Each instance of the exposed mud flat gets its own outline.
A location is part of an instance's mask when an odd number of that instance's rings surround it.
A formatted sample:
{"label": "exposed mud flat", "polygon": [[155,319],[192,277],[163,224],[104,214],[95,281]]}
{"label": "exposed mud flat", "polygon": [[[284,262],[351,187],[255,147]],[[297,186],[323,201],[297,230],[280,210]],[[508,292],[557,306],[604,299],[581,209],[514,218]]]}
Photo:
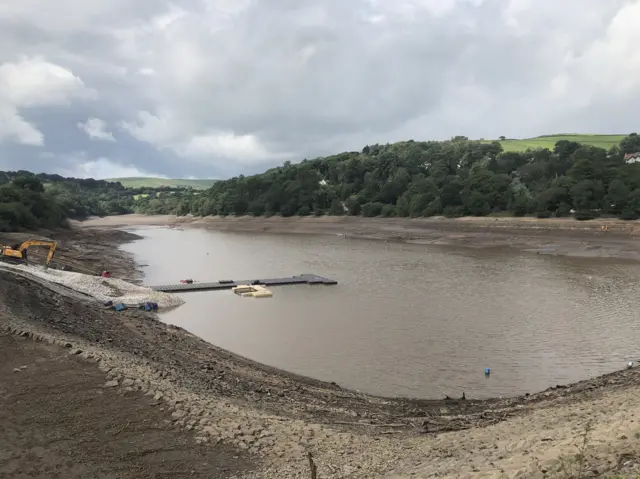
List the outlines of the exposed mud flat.
{"label": "exposed mud flat", "polygon": [[[216,348],[183,330],[160,323],[153,314],[135,311],[113,312],[61,286],[0,271],[0,330],[12,337],[0,337],[3,347],[8,343],[16,366],[0,368],[0,397],[18,419],[9,425],[14,431],[24,423],[45,391],[55,391],[66,379],[53,373],[41,388],[23,388],[18,399],[12,389],[4,387],[24,372],[21,362],[32,372],[43,354],[52,369],[60,370],[71,360],[86,372],[75,378],[79,408],[86,391],[102,390],[107,396],[137,402],[130,412],[112,416],[111,427],[124,430],[143,410],[172,430],[176,440],[193,441],[208,458],[224,464],[214,477],[310,478],[307,452],[314,454],[319,478],[434,477],[546,477],[571,477],[566,470],[582,471],[583,477],[636,472],[640,464],[640,401],[640,370],[635,368],[523,397],[482,401],[456,399],[437,401],[404,400],[366,396],[329,384],[275,370]],[[93,251],[105,253],[84,264],[73,252],[85,252],[81,231],[63,241],[61,257],[81,265],[98,264],[116,272],[108,240],[98,247],[98,231],[90,233]],[[15,446],[0,442],[0,476],[14,477],[15,467],[26,467],[26,443],[18,441]],[[64,409],[46,429],[57,427],[71,428],[78,420]],[[122,275],[134,275],[134,264],[115,255]],[[100,418],[87,413],[82,428],[101,427]],[[56,472],[73,478],[74,459],[67,456],[72,465],[58,466]],[[117,464],[105,463],[94,470],[117,474]],[[150,470],[130,477],[164,477],[150,466]],[[176,469],[170,477],[191,477],[188,468]],[[190,461],[192,456],[176,447],[175,457]],[[42,457],[59,446],[44,442]],[[588,434],[581,460],[574,459]],[[79,454],[90,454],[79,445]],[[150,424],[145,437],[154,429]]]}
{"label": "exposed mud flat", "polygon": [[123,215],[115,217],[95,218],[81,223],[82,227],[90,229],[108,227],[147,226],[195,227],[208,228],[222,231],[258,233],[339,235],[352,238],[482,248],[513,248],[523,251],[540,254],[603,258],[617,258],[640,260],[640,249],[636,243],[640,232],[640,223],[635,221],[628,222],[612,219],[601,219],[590,221],[578,221],[571,219],[499,218],[418,218],[414,219],[394,218],[328,217],[224,217],[207,217],[203,218],[166,216]]}

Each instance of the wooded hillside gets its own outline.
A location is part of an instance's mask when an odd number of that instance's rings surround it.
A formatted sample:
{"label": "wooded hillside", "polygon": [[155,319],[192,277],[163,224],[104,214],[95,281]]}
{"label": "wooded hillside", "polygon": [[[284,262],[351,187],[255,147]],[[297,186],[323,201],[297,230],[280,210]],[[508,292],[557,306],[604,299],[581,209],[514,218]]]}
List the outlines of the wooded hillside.
{"label": "wooded hillside", "polygon": [[298,164],[286,163],[282,166],[254,176],[241,176],[217,183],[181,209],[197,215],[305,215],[424,216],[443,215],[450,216],[502,214],[524,215],[534,214],[540,217],[567,216],[574,209],[577,219],[589,219],[603,214],[632,219],[640,217],[640,164],[625,161],[625,153],[640,151],[640,137],[634,133],[622,139],[619,145],[607,150],[566,140],[559,140],[552,149],[531,149],[524,152],[504,152],[499,142],[486,143],[459,137],[443,142],[399,142],[394,144],[365,146],[361,152],[347,152],[328,157],[305,160]]}

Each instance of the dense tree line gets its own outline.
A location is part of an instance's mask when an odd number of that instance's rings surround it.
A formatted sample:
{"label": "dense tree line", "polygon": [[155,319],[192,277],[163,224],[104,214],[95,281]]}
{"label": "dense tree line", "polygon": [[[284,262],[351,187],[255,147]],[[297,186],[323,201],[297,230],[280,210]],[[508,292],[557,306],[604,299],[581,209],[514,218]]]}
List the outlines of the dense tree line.
{"label": "dense tree line", "polygon": [[53,228],[64,224],[66,216],[58,203],[52,200],[45,194],[42,182],[33,176],[21,176],[9,181],[5,181],[0,187],[0,231],[12,231],[22,227],[29,228],[44,227]]}
{"label": "dense tree line", "polygon": [[181,214],[180,206],[189,204],[189,196],[196,194],[189,189],[177,189],[168,187],[128,189],[118,182],[88,179],[65,178],[58,175],[34,174],[27,171],[0,172],[0,231],[14,231],[20,229],[51,228],[66,226],[68,218],[81,219],[91,216],[102,216],[132,213],[155,214]]}
{"label": "dense tree line", "polygon": [[213,215],[301,215],[343,215],[419,217],[442,215],[453,217],[468,215],[510,214],[518,216],[559,217],[573,215],[578,219],[589,219],[604,215],[630,219],[640,218],[640,164],[624,154],[640,152],[640,136],[633,133],[622,140],[619,145],[608,150],[564,140],[558,141],[553,150],[538,149],[521,152],[504,152],[499,142],[488,143],[460,137],[440,142],[399,142],[394,144],[365,146],[361,152],[351,152],[284,165],[253,176],[241,176],[217,182],[207,191],[166,187],[129,189],[119,183],[100,180],[65,178],[58,175],[34,174],[24,171],[0,173],[0,231],[65,225],[67,219],[134,213],[208,216]]}
{"label": "dense tree line", "polygon": [[346,215],[415,217],[441,215],[456,217],[465,215],[482,216],[492,214],[535,215],[539,217],[561,217],[573,214],[579,219],[588,219],[603,215],[632,219],[640,218],[640,164],[625,160],[625,153],[640,152],[640,136],[632,133],[617,146],[608,150],[564,140],[558,141],[553,150],[538,149],[521,152],[504,152],[499,142],[470,141],[465,137],[456,137],[449,141],[425,142],[408,141],[384,145],[368,145],[359,152],[346,152],[332,156],[307,160],[297,164],[286,163],[282,166],[254,176],[241,176],[218,182],[201,195],[191,195],[175,208],[178,214],[211,215]]}

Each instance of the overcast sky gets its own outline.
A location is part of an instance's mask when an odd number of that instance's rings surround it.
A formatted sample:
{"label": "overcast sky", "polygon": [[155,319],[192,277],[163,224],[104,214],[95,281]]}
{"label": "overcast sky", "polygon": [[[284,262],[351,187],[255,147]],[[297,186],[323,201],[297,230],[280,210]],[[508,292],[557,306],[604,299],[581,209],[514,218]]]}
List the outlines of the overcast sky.
{"label": "overcast sky", "polygon": [[410,139],[425,140],[464,135],[474,138],[525,137],[558,132],[625,133],[640,130],[640,0],[197,0],[174,2],[159,0],[5,0],[0,2],[0,170],[25,169],[85,177],[151,176],[224,178],[238,174],[256,173],[285,161],[361,149],[364,145]]}

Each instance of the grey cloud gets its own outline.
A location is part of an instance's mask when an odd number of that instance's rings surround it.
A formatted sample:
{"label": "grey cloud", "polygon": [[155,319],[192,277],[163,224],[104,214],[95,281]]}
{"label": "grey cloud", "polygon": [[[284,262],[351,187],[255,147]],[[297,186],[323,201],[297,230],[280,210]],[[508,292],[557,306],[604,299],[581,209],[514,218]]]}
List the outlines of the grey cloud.
{"label": "grey cloud", "polygon": [[[282,161],[362,148],[363,144],[408,139],[443,139],[460,133],[471,137],[524,136],[563,131],[624,132],[636,130],[635,113],[640,107],[640,82],[627,79],[640,76],[640,62],[630,54],[631,33],[617,15],[626,8],[623,18],[640,20],[640,2],[636,0],[484,0],[444,0],[437,4],[429,0],[370,1],[314,0],[202,0],[172,8],[169,2],[115,0],[107,4],[96,0],[66,0],[61,2],[27,1],[0,10],[0,63],[14,61],[22,55],[40,56],[73,72],[99,94],[94,102],[74,100],[70,106],[20,112],[37,126],[46,139],[43,147],[19,147],[6,141],[0,143],[0,167],[5,167],[7,155],[19,154],[35,169],[73,169],[74,165],[105,158],[117,165],[134,165],[142,171],[170,176],[225,176],[257,172]],[[93,142],[75,126],[91,117],[104,119],[117,142]],[[156,129],[144,128],[139,112],[159,116]],[[125,121],[143,128],[138,132],[117,127]],[[55,156],[44,163],[40,155],[44,149]],[[627,78],[613,74],[618,68]]]}

